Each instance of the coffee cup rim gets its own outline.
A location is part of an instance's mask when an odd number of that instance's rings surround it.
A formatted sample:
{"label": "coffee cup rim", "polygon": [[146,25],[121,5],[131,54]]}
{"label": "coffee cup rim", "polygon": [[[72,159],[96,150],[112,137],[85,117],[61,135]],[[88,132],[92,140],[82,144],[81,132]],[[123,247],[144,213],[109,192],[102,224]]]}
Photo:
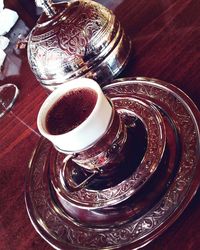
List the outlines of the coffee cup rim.
{"label": "coffee cup rim", "polygon": [[[101,93],[103,92],[98,84],[98,83],[91,79],[85,78],[81,78],[79,79],[75,79],[64,83],[51,93],[46,99],[41,106],[38,114],[37,121],[37,125],[40,132],[43,136],[50,140],[54,144],[57,146],[55,141],[64,136],[66,137],[66,140],[71,140],[76,134],[80,134],[87,126],[92,116],[93,118],[95,114],[96,113],[100,112],[98,111],[101,105],[101,102],[103,102]],[[90,114],[82,123],[72,130],[69,131],[65,133],[54,135],[49,133],[46,127],[46,117],[49,111],[57,101],[69,91],[79,88],[85,88],[90,88],[96,92],[97,94],[97,98],[96,103],[94,108]],[[110,119],[108,119],[107,126],[109,123]],[[81,148],[78,150],[82,150]],[[71,151],[70,147],[69,150]]]}

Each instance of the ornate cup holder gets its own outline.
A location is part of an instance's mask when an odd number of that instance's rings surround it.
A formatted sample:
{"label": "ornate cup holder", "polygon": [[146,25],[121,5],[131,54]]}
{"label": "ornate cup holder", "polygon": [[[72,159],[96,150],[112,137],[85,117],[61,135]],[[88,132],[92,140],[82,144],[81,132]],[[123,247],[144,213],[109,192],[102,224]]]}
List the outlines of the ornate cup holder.
{"label": "ornate cup holder", "polygon": [[[129,245],[133,249],[144,245],[154,239],[173,223],[184,210],[194,195],[199,186],[200,170],[200,143],[199,128],[200,122],[199,113],[192,101],[182,92],[172,85],[154,79],[136,78],[118,80],[112,84],[105,87],[104,92],[113,102],[128,128],[128,139],[124,149],[125,157],[114,172],[108,175],[98,174],[85,186],[79,190],[72,192],[61,181],[64,177],[60,170],[64,155],[56,151],[48,141],[42,139],[33,155],[27,178],[25,195],[28,214],[34,226],[41,236],[55,248],[80,249],[115,249]],[[77,184],[89,174],[72,162],[67,163],[74,180]]]}
{"label": "ornate cup holder", "polygon": [[[165,149],[166,137],[165,129],[162,117],[158,111],[152,106],[143,100],[143,101],[132,98],[113,98],[112,100],[116,109],[121,115],[128,128],[128,139],[125,152],[125,160],[117,167],[119,171],[113,175],[113,173],[109,176],[101,176],[101,173],[94,177],[92,184],[75,192],[71,192],[70,189],[67,189],[60,179],[62,166],[62,161],[64,156],[52,150],[50,158],[50,179],[58,198],[65,208],[70,204],[65,205],[66,202],[81,208],[93,209],[111,206],[122,202],[127,199],[140,189],[156,170],[159,164]],[[71,166],[68,166],[74,174],[74,178],[80,175],[80,168],[71,162]],[[142,149],[137,144],[143,145]],[[83,168],[81,172],[85,172]]]}

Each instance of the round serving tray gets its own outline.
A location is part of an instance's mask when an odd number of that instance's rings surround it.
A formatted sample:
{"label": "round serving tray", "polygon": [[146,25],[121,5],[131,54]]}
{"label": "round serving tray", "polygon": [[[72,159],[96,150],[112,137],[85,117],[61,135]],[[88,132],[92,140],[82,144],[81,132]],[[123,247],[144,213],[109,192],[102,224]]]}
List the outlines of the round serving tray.
{"label": "round serving tray", "polygon": [[[52,194],[45,176],[49,175],[47,165],[48,155],[52,145],[43,140],[34,152],[30,164],[26,182],[26,187],[25,198],[28,213],[32,223],[37,231],[49,244],[58,249],[110,249],[129,248],[134,249],[142,246],[154,239],[170,226],[180,215],[194,196],[199,186],[200,174],[200,136],[199,132],[200,122],[200,117],[199,112],[191,100],[181,91],[174,86],[170,84],[153,79],[139,78],[132,78],[130,79],[123,79],[116,81],[112,84],[105,87],[104,91],[107,96],[111,98],[126,98],[145,99],[159,109],[161,114],[169,117],[176,131],[178,139],[179,152],[180,156],[178,161],[177,168],[167,167],[173,171],[169,174],[174,176],[167,184],[163,193],[154,205],[136,217],[131,216],[123,223],[107,225],[83,225],[78,222],[67,214],[60,210],[52,200]],[[173,145],[169,144],[170,150],[173,153]],[[151,188],[156,190],[157,186],[152,185]],[[129,206],[135,206],[131,202]],[[167,136],[171,137],[168,132]],[[136,194],[140,195],[141,191]]]}

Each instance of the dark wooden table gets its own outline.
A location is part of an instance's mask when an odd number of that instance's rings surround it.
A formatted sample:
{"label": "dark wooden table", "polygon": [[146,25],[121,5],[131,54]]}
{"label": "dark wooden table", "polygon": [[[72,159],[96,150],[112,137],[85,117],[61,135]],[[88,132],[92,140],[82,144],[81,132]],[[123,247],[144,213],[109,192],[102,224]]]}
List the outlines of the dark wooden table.
{"label": "dark wooden table", "polygon": [[[8,35],[11,39],[11,43],[7,51],[8,55],[3,70],[0,74],[0,85],[6,82],[15,82],[20,90],[20,94],[14,107],[0,122],[0,245],[0,249],[4,250],[25,249],[52,249],[49,245],[38,235],[31,224],[26,211],[24,199],[24,190],[26,173],[32,153],[40,138],[36,125],[36,119],[39,108],[47,95],[47,93],[36,80],[28,65],[26,51],[16,51],[14,47],[19,33],[27,33],[37,20],[37,13],[33,2],[22,0],[6,0],[6,6],[18,12],[20,19]],[[194,102],[200,108],[200,14],[200,1],[196,0],[107,0],[98,0],[103,4],[112,9],[121,22],[133,42],[133,54],[128,65],[120,77],[137,76],[143,76],[157,78],[172,83],[185,92]],[[195,250],[200,249],[200,191],[196,195],[188,207],[176,222],[162,235],[144,248],[146,250],[159,249],[172,250]]]}

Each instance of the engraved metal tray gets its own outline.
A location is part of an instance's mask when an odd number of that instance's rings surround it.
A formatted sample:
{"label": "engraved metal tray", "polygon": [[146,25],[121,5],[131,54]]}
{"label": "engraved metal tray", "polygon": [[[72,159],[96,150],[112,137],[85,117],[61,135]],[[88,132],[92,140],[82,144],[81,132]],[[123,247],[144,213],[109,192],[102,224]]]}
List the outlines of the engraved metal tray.
{"label": "engraved metal tray", "polygon": [[199,112],[191,100],[181,91],[174,86],[170,84],[153,79],[137,78],[122,79],[104,88],[105,94],[111,98],[134,98],[140,100],[144,99],[159,110],[165,123],[167,140],[167,158],[155,172],[153,177],[135,194],[129,199],[122,203],[119,209],[121,216],[115,218],[112,214],[112,208],[108,207],[107,214],[111,213],[112,221],[105,223],[89,223],[80,222],[70,216],[56,204],[52,198],[52,191],[47,180],[48,173],[47,160],[50,151],[51,145],[44,140],[40,143],[35,151],[31,160],[26,183],[25,199],[28,213],[32,223],[39,234],[52,246],[58,249],[118,249],[128,247],[132,249],[141,247],[154,239],[170,226],[180,215],[184,210],[195,194],[199,186],[200,174],[200,138],[199,134],[200,120]]}
{"label": "engraved metal tray", "polygon": [[[166,139],[166,133],[163,119],[158,110],[150,103],[144,100],[127,97],[117,97],[112,99],[115,108],[122,118],[128,129],[128,137],[131,136],[130,139],[136,141],[132,143],[129,143],[128,147],[130,147],[128,150],[130,160],[128,161],[122,162],[121,171],[122,178],[126,174],[125,171],[132,172],[123,180],[119,181],[114,185],[113,181],[109,184],[110,180],[103,177],[106,181],[95,179],[92,181],[96,183],[99,182],[100,188],[85,187],[80,190],[71,192],[70,189],[64,189],[59,177],[63,160],[66,155],[58,153],[52,146],[52,149],[50,159],[50,165],[51,179],[53,183],[54,189],[58,191],[62,203],[66,200],[67,202],[71,202],[76,206],[90,209],[101,208],[117,204],[129,198],[135,193],[149,180],[156,170],[162,158],[165,149]],[[137,161],[134,158],[136,148],[140,146],[138,144],[144,143],[143,140],[135,136],[135,139],[132,132],[139,133],[139,130],[136,132],[138,120],[141,120],[141,122],[147,135],[147,145],[141,158],[141,159],[136,167],[132,162]],[[110,186],[105,188],[101,188],[106,184]],[[140,132],[140,136],[142,137],[144,133]],[[110,179],[113,179],[112,175]],[[130,135],[131,131],[132,135]]]}

